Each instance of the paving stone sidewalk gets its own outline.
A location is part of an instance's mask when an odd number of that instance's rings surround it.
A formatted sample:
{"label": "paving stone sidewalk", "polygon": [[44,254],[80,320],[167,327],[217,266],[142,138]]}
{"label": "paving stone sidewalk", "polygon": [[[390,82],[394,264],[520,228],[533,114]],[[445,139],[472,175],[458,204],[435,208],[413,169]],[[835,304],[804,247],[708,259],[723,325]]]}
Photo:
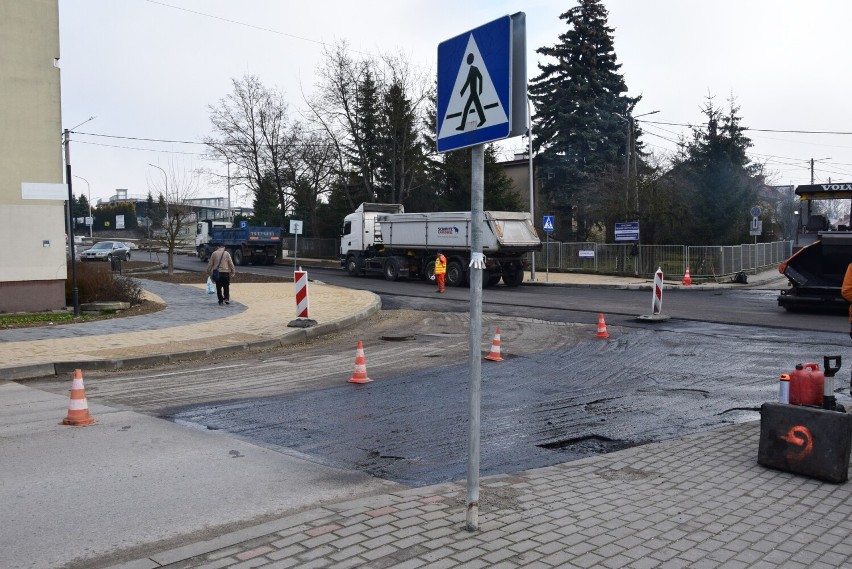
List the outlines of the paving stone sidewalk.
{"label": "paving stone sidewalk", "polygon": [[508,568],[766,568],[773,567],[827,569],[852,566],[852,484],[835,485],[764,468],[756,463],[760,423],[752,422],[526,472],[484,478],[481,483],[480,531],[465,531],[465,482],[443,484],[320,507],[240,531],[115,566],[119,569],[256,567],[275,568]]}

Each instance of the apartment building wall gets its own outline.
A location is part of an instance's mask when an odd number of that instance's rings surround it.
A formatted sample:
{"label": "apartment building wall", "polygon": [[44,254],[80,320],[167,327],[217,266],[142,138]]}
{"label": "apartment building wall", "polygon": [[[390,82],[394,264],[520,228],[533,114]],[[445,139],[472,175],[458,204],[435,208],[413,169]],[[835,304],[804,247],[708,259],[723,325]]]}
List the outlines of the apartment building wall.
{"label": "apartment building wall", "polygon": [[58,0],[0,0],[0,241],[4,248],[0,270],[0,312],[10,312],[55,309],[65,307],[64,287],[67,276],[64,211],[63,201],[22,199],[21,183],[63,183],[59,57],[59,21]]}

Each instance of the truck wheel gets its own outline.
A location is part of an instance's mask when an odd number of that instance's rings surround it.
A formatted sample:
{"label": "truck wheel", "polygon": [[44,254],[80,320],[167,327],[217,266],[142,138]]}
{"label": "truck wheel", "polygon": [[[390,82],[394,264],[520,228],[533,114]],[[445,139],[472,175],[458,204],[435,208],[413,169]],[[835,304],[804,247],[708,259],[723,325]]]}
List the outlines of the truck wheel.
{"label": "truck wheel", "polygon": [[502,277],[504,283],[510,287],[517,287],[524,281],[524,273],[523,268],[512,265],[504,267],[504,271]]}
{"label": "truck wheel", "polygon": [[386,260],[383,268],[383,272],[386,280],[391,281],[396,281],[399,276],[399,263],[395,258],[390,258]]}
{"label": "truck wheel", "polygon": [[234,249],[232,252],[232,257],[234,264],[240,266],[244,265],[245,261],[243,254],[241,249]]}
{"label": "truck wheel", "polygon": [[465,274],[461,264],[455,260],[448,263],[446,275],[446,284],[455,287],[464,285]]}
{"label": "truck wheel", "polygon": [[349,256],[346,261],[345,267],[348,274],[353,277],[358,275],[358,265],[355,256]]}
{"label": "truck wheel", "polygon": [[483,283],[487,287],[491,287],[496,286],[500,282],[501,276],[499,273],[488,273]]}
{"label": "truck wheel", "polygon": [[435,275],[434,271],[435,267],[435,259],[426,264],[426,268],[422,276],[423,279],[431,283],[435,283]]}

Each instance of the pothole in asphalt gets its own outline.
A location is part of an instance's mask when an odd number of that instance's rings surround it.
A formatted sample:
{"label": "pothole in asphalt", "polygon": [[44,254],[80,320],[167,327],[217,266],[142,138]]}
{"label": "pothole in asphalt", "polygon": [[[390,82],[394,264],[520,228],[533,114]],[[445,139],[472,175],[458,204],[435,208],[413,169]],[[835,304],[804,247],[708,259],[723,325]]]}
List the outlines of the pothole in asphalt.
{"label": "pothole in asphalt", "polygon": [[590,435],[538,444],[536,446],[540,448],[551,450],[566,451],[581,453],[599,453],[603,454],[632,447],[635,444],[627,441],[613,439],[600,435]]}
{"label": "pothole in asphalt", "polygon": [[387,341],[395,342],[414,341],[416,336],[411,335],[383,335],[380,340]]}

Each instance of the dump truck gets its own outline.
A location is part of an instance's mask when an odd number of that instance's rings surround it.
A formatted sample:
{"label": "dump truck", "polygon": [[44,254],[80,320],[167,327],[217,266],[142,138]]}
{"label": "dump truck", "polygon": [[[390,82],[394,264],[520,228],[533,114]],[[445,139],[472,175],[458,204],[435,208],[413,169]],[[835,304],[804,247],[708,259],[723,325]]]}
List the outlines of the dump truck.
{"label": "dump truck", "polygon": [[210,256],[220,245],[224,245],[229,252],[235,265],[244,265],[250,262],[255,265],[271,265],[279,255],[283,230],[279,227],[226,227],[224,223],[206,220],[198,223],[196,239],[196,253],[198,258],[206,262]]}
{"label": "dump truck", "polygon": [[[405,213],[402,204],[362,203],[355,211],[344,218],[341,241],[341,265],[350,275],[381,274],[390,282],[404,277],[434,281],[434,268],[437,251],[441,250],[447,259],[446,285],[461,286],[469,283],[470,248],[472,221],[471,212],[447,212]],[[532,223],[529,212],[512,212],[484,211],[482,220],[482,252],[486,257],[486,266],[483,278],[483,286],[494,286],[502,280],[507,286],[516,287],[524,281],[524,270],[528,267],[527,253],[540,250],[541,242]]]}
{"label": "dump truck", "polygon": [[[794,239],[792,256],[779,265],[779,271],[789,279],[789,288],[780,292],[777,300],[779,305],[789,311],[848,311],[848,304],[841,296],[842,282],[847,268],[852,259],[852,231],[849,224],[849,217],[842,218],[844,212],[850,212],[850,207],[842,202],[852,205],[852,183],[832,183],[798,186],[795,191],[800,200],[797,230]],[[841,212],[841,222],[833,225],[816,202],[822,200],[841,200],[841,208],[832,208],[836,213]]]}

